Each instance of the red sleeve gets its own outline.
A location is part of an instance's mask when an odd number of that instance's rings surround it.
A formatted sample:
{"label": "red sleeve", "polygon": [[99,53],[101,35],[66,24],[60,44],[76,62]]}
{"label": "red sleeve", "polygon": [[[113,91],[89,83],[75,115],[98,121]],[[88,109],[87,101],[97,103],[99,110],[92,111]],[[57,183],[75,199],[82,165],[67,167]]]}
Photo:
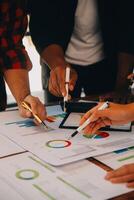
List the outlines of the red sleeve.
{"label": "red sleeve", "polygon": [[4,0],[0,4],[0,19],[1,17],[0,24],[0,67],[1,65],[3,69],[19,69],[26,68],[30,69],[32,65],[28,55],[22,43],[22,40],[26,30],[27,26],[27,22],[26,7],[25,0],[20,1]]}

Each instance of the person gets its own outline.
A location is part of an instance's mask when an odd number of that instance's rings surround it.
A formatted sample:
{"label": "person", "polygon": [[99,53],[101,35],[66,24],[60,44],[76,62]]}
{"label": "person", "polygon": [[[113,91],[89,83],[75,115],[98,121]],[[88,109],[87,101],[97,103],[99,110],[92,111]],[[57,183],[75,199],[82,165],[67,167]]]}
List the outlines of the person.
{"label": "person", "polygon": [[[65,70],[66,66],[70,66],[71,70],[71,74],[69,87],[71,95],[76,98],[80,97],[81,91],[84,88],[85,95],[88,95],[113,91],[116,83],[118,91],[126,85],[126,77],[132,70],[132,66],[134,62],[133,49],[134,51],[133,38],[133,1],[129,1],[113,0],[109,1],[105,0],[75,0],[71,1],[59,0],[52,1],[46,0],[47,1],[39,0],[38,2],[29,0],[31,5],[29,6],[31,14],[30,19],[30,28],[32,39],[41,57],[42,69],[42,77],[43,87],[45,91],[45,99],[47,102],[56,100],[55,96],[66,96],[65,83]],[[125,73],[119,73],[122,69]]]}
{"label": "person", "polygon": [[26,0],[2,0],[0,3],[0,91],[1,89],[0,96],[0,112],[6,109],[7,98],[6,94],[5,85],[5,80],[8,85],[11,91],[14,96],[19,107],[20,114],[24,117],[30,117],[32,116],[31,112],[27,111],[21,106],[21,102],[24,101],[28,103],[31,106],[33,113],[38,114],[41,119],[44,120],[46,115],[44,106],[38,98],[31,95],[30,91],[28,73],[32,66],[31,62],[25,49],[22,43],[22,39],[25,33],[27,26],[26,4]]}
{"label": "person", "polygon": [[[104,110],[98,110],[98,109],[102,104],[103,103],[99,103],[98,105],[87,112],[82,118],[80,122],[80,124],[83,124],[86,119],[90,117],[90,119],[91,123],[84,129],[84,134],[92,134],[96,133],[97,130],[108,125],[119,125],[124,124],[129,122],[134,121],[134,103],[127,104],[123,105],[120,104],[110,103],[108,108]],[[133,187],[134,189],[134,163],[130,163],[132,164],[125,165],[115,170],[108,172],[108,173],[105,178],[105,179],[110,181],[113,183],[127,183],[127,187]]]}

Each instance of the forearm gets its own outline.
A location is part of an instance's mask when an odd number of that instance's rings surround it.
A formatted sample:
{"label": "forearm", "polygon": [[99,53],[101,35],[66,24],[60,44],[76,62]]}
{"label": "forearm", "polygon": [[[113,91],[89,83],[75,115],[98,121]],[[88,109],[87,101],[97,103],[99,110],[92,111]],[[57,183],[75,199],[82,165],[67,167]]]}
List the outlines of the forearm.
{"label": "forearm", "polygon": [[134,103],[130,103],[132,104],[127,104],[126,107],[126,119],[128,119],[130,121],[134,121]]}
{"label": "forearm", "polygon": [[49,65],[50,69],[52,69],[58,66],[64,66],[62,67],[66,66],[66,62],[64,56],[64,52],[62,48],[63,47],[58,46],[60,45],[53,44],[51,45],[50,45],[46,48],[44,50],[41,55],[41,56],[44,61],[45,62]]}
{"label": "forearm", "polygon": [[4,73],[5,79],[12,93],[16,100],[17,104],[19,104],[23,101],[26,96],[30,94],[29,80],[28,77],[28,71],[24,69],[18,69],[16,70],[14,69],[10,70],[6,70]]}

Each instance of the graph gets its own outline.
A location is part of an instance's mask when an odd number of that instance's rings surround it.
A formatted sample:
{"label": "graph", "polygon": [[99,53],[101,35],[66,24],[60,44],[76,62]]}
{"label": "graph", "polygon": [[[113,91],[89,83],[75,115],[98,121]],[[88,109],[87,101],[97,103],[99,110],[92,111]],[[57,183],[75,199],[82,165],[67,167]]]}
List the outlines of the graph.
{"label": "graph", "polygon": [[7,125],[18,125],[18,127],[28,127],[26,128],[31,127],[35,127],[36,125],[33,121],[32,119],[27,119],[25,120],[17,121],[6,123],[4,124]]}
{"label": "graph", "polygon": [[92,138],[95,139],[101,139],[109,137],[109,133],[105,132],[97,132],[96,135],[90,135],[92,134],[88,135],[84,135],[84,137],[92,139]]}
{"label": "graph", "polygon": [[56,121],[58,118],[62,118],[62,120],[65,116],[65,113],[61,113],[63,114],[59,114],[51,116],[47,116],[46,120],[51,123]]}
{"label": "graph", "polygon": [[69,147],[71,144],[71,142],[67,140],[51,140],[47,142],[46,145],[47,147],[52,148],[62,148]]}
{"label": "graph", "polygon": [[113,152],[116,154],[121,154],[128,151],[133,150],[134,150],[134,146],[126,148],[119,150]]}
{"label": "graph", "polygon": [[20,170],[16,172],[16,176],[18,179],[27,180],[31,180],[36,178],[40,175],[39,174],[36,170],[30,169],[23,169],[25,170]]}
{"label": "graph", "polygon": [[129,160],[134,160],[134,155],[129,155],[131,156],[128,156],[118,159],[119,162],[121,162]]}

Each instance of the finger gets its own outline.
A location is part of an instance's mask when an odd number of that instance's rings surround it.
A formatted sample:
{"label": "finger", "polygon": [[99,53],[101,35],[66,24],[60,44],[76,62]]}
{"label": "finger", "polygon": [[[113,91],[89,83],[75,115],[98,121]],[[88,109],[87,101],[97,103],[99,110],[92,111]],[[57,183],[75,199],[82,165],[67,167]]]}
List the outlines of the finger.
{"label": "finger", "polygon": [[99,103],[98,105],[94,107],[84,114],[80,121],[80,125],[84,123],[97,109],[98,111],[98,108],[104,103]]}
{"label": "finger", "polygon": [[[111,113],[110,114],[110,110],[111,109],[107,108],[103,110],[95,110],[93,114],[92,114],[90,118],[90,122],[94,122],[98,120],[99,118],[104,119],[102,118],[107,119],[105,123],[107,124],[105,125],[109,125],[110,122],[111,125],[112,121],[110,121]],[[109,121],[108,120],[109,118]]]}
{"label": "finger", "polygon": [[57,91],[53,88],[53,85],[50,79],[49,80],[49,92],[53,95],[58,97],[59,96]]}
{"label": "finger", "polygon": [[57,67],[54,72],[55,72],[56,77],[56,81],[58,84],[58,91],[60,96],[65,96],[66,95],[65,82],[65,78],[66,68],[64,67]]}
{"label": "finger", "polygon": [[87,126],[83,131],[84,134],[87,135],[87,136],[92,134],[92,130],[94,126],[94,123],[90,124],[90,126]]}
{"label": "finger", "polygon": [[78,78],[77,72],[73,69],[71,69],[71,75],[69,85],[69,90],[72,91],[74,90],[75,85]]}
{"label": "finger", "polygon": [[134,188],[134,179],[133,181],[126,184],[126,186],[130,188]]}
{"label": "finger", "polygon": [[102,121],[98,123],[95,123],[95,124],[91,131],[91,134],[96,134],[96,133],[100,128],[105,127],[105,125],[103,121]]}
{"label": "finger", "polygon": [[94,132],[92,131],[96,125],[101,123],[101,119],[99,119],[95,122],[90,122],[89,125],[86,126],[84,130],[85,133],[88,134],[92,134]]}
{"label": "finger", "polygon": [[46,111],[43,104],[42,103],[39,99],[38,97],[29,96],[25,98],[24,101],[28,103],[30,106],[33,114],[37,114],[41,119],[42,120],[44,120],[46,115]]}
{"label": "finger", "polygon": [[34,114],[38,114],[37,108],[39,103],[39,98],[37,97],[32,97],[30,98],[26,98],[25,101],[30,105],[31,109]]}
{"label": "finger", "polygon": [[133,181],[134,179],[134,174],[130,174],[128,175],[122,176],[114,178],[109,179],[110,182],[113,183],[125,183],[131,181]]}
{"label": "finger", "polygon": [[114,177],[114,178],[117,177],[123,176],[127,174],[133,173],[133,170],[134,164],[129,164],[131,165],[127,164],[129,165],[125,165],[117,169],[107,173],[106,177],[104,178],[108,180]]}
{"label": "finger", "polygon": [[61,96],[60,89],[60,87],[57,79],[56,74],[55,72],[51,71],[49,81],[49,90],[53,95],[57,96]]}
{"label": "finger", "polygon": [[37,114],[42,121],[44,121],[46,118],[46,110],[44,106],[40,101],[37,106]]}
{"label": "finger", "polygon": [[24,118],[31,118],[33,116],[32,113],[21,106],[20,105],[19,111],[20,109],[20,115]]}
{"label": "finger", "polygon": [[39,126],[41,124],[34,118],[33,120],[36,125]]}
{"label": "finger", "polygon": [[90,111],[90,109],[86,114],[85,113],[81,119],[79,124],[81,125],[90,117],[92,113]]}

